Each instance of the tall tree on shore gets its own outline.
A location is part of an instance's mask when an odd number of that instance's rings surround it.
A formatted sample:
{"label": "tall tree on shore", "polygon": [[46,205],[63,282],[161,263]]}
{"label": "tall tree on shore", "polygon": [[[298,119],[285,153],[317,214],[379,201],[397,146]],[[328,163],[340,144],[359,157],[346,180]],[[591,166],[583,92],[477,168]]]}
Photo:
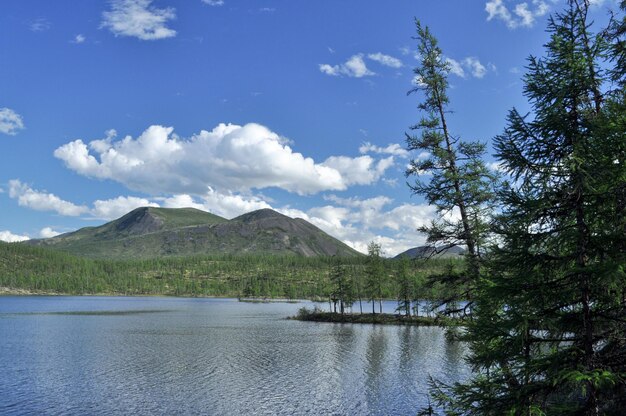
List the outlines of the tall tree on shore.
{"label": "tall tree on shore", "polygon": [[347,307],[351,308],[355,300],[353,278],[348,275],[346,267],[338,263],[333,265],[330,273],[331,293],[331,298],[335,305],[334,311],[336,314],[336,303],[339,302],[341,316],[344,314]]}
{"label": "tall tree on shore", "polygon": [[[414,87],[407,94],[419,93],[423,99],[417,106],[422,114],[421,120],[409,129],[419,134],[405,134],[408,151],[419,151],[427,158],[412,160],[406,173],[407,177],[418,177],[409,186],[414,194],[424,195],[429,204],[436,206],[439,217],[429,225],[418,229],[427,235],[427,243],[447,247],[457,244],[465,245],[467,249],[467,271],[461,275],[451,276],[451,284],[458,287],[472,287],[478,280],[489,217],[494,199],[493,185],[496,177],[485,165],[482,159],[486,145],[475,141],[462,141],[452,133],[449,124],[449,99],[447,94],[450,65],[429,29],[416,20],[417,39],[420,63],[414,70]],[[471,296],[471,290],[460,295],[466,299]],[[430,180],[424,181],[419,178],[430,175]]]}
{"label": "tall tree on shore", "polygon": [[468,325],[467,339],[471,346],[470,362],[478,373],[471,380],[448,389],[437,386],[435,396],[450,414],[477,415],[619,415],[626,409],[626,249],[626,217],[624,209],[624,188],[626,181],[626,110],[623,85],[616,90],[610,90],[609,76],[625,71],[619,65],[608,37],[592,34],[587,1],[569,0],[567,9],[551,18],[548,27],[550,37],[544,58],[529,57],[524,93],[532,107],[530,115],[525,117],[515,110],[510,111],[506,131],[496,138],[497,155],[513,179],[501,192],[503,210],[495,225],[501,244],[494,250],[492,263],[477,301],[474,318]]}
{"label": "tall tree on shore", "polygon": [[384,274],[384,269],[382,261],[382,249],[381,245],[372,241],[368,246],[368,254],[366,266],[366,292],[369,300],[372,304],[372,313],[375,314],[375,302],[378,301],[379,305],[379,312],[382,313],[383,282]]}
{"label": "tall tree on shore", "polygon": [[397,306],[396,311],[402,312],[407,317],[411,317],[411,308],[412,300],[416,297],[414,296],[415,290],[415,285],[414,276],[411,275],[410,268],[410,261],[407,256],[403,256],[398,262],[395,278],[397,290]]}

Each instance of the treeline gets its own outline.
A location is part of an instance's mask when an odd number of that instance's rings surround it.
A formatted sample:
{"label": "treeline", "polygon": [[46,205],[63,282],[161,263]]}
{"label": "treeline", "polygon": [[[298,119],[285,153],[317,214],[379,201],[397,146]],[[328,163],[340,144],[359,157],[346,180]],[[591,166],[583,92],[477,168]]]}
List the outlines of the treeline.
{"label": "treeline", "polygon": [[[349,282],[355,288],[361,288],[361,299],[371,298],[365,291],[369,281],[377,280],[375,299],[397,299],[402,291],[396,276],[396,260],[378,258],[379,266],[373,276],[366,257],[313,257],[254,255],[236,255],[173,257],[133,260],[97,260],[79,257],[45,248],[35,247],[11,243],[0,243],[0,287],[30,291],[36,293],[196,296],[214,296],[268,298],[310,299],[333,302],[338,300],[336,273],[339,268],[344,282]],[[410,280],[414,293],[419,293],[422,299],[440,299],[444,293],[444,286],[426,284],[423,276],[462,268],[462,261],[453,259],[439,259],[426,262],[416,261],[408,263],[406,274]]]}

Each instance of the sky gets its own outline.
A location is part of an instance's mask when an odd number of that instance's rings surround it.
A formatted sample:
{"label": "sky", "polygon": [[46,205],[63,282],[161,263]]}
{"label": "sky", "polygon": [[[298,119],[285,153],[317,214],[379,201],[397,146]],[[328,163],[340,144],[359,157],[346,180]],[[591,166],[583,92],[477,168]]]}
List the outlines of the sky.
{"label": "sky", "polygon": [[[369,0],[113,0],[109,1],[35,0],[2,0],[0,11],[0,240],[11,241],[48,237],[113,220],[140,206],[196,207],[230,219],[256,209],[271,208],[290,216],[305,219],[363,253],[373,240],[390,256],[426,242],[416,228],[430,222],[437,214],[419,195],[412,195],[404,173],[410,159],[426,157],[422,153],[406,151],[405,134],[419,119],[420,94],[406,95],[413,86],[413,68],[418,64],[415,19],[430,27],[450,65],[450,131],[457,137],[491,144],[492,138],[503,131],[510,108],[528,111],[522,80],[528,56],[540,56],[547,38],[545,28],[549,15],[563,8],[566,0],[396,0],[388,2]],[[591,11],[593,17],[604,21],[615,0],[594,0]],[[490,147],[487,162],[498,169]]]}

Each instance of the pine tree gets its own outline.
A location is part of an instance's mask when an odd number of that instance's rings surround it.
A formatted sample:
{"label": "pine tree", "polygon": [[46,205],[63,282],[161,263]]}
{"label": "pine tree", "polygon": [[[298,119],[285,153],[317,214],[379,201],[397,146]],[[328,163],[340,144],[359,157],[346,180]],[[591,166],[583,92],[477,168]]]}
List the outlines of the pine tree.
{"label": "pine tree", "polygon": [[[429,204],[436,206],[439,217],[430,224],[418,229],[426,234],[428,243],[445,248],[459,244],[467,246],[467,271],[461,275],[450,276],[451,284],[459,290],[476,284],[480,273],[481,260],[488,226],[488,221],[494,200],[493,186],[496,178],[485,165],[482,159],[486,145],[475,141],[462,141],[451,133],[448,118],[449,113],[448,78],[450,67],[429,28],[423,26],[416,20],[418,48],[420,56],[420,65],[414,69],[416,86],[407,94],[420,93],[424,99],[417,107],[423,115],[422,119],[409,129],[421,132],[417,135],[405,134],[408,151],[418,151],[428,156],[423,159],[418,158],[411,161],[406,175],[419,177],[410,186],[413,193],[425,196]],[[458,295],[466,300],[471,297],[471,290]],[[420,176],[431,175],[429,182],[420,181]]]}
{"label": "pine tree", "polygon": [[380,244],[371,241],[368,246],[368,254],[366,268],[366,285],[365,289],[367,294],[368,299],[372,304],[372,313],[375,314],[375,303],[378,299],[379,307],[379,312],[382,313],[383,281],[384,268],[382,262],[382,249]]}
{"label": "pine tree", "polygon": [[351,307],[355,300],[353,280],[348,275],[344,266],[338,263],[333,266],[330,274],[331,290],[331,298],[335,304],[335,314],[336,312],[336,303],[339,302],[340,308],[340,312],[343,316],[346,308]]}
{"label": "pine tree", "polygon": [[404,313],[406,317],[411,317],[411,303],[414,298],[415,287],[414,286],[414,280],[410,273],[410,263],[407,256],[403,256],[399,261],[397,265],[396,278],[396,286],[398,291],[397,296],[397,306],[396,311]]}
{"label": "pine tree", "polygon": [[448,388],[436,384],[435,396],[450,414],[479,415],[621,415],[626,411],[626,305],[624,186],[625,182],[626,108],[623,94],[602,90],[608,87],[607,77],[621,68],[607,69],[611,62],[611,49],[605,37],[592,34],[587,16],[588,2],[569,0],[569,8],[549,19],[550,38],[543,58],[530,57],[525,82],[525,95],[533,108],[530,116],[523,116],[515,110],[510,111],[506,131],[495,139],[498,156],[512,178],[501,193],[503,210],[495,225],[502,244],[494,250],[487,278],[481,288],[473,320],[469,322],[467,337],[471,344],[470,362],[478,373],[469,382]]}

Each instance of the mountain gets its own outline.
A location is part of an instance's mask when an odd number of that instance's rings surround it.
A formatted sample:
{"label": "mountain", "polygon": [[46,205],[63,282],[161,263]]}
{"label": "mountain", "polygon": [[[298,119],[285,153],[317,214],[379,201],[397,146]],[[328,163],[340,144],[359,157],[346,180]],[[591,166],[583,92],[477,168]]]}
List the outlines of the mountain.
{"label": "mountain", "polygon": [[97,227],[88,227],[47,239],[29,240],[26,244],[50,247],[77,255],[95,258],[147,258],[163,256],[177,256],[227,254],[292,254],[304,256],[359,256],[358,252],[302,219],[293,219],[270,209],[264,209],[248,213],[230,220],[193,208],[170,209],[164,208],[142,207],[134,210],[116,220]]}
{"label": "mountain", "polygon": [[430,257],[437,258],[459,258],[465,254],[466,250],[458,246],[454,245],[445,249],[441,248],[437,248],[433,246],[422,246],[416,247],[409,249],[402,253],[401,253],[394,257],[397,259],[404,257],[415,258],[426,258]]}

